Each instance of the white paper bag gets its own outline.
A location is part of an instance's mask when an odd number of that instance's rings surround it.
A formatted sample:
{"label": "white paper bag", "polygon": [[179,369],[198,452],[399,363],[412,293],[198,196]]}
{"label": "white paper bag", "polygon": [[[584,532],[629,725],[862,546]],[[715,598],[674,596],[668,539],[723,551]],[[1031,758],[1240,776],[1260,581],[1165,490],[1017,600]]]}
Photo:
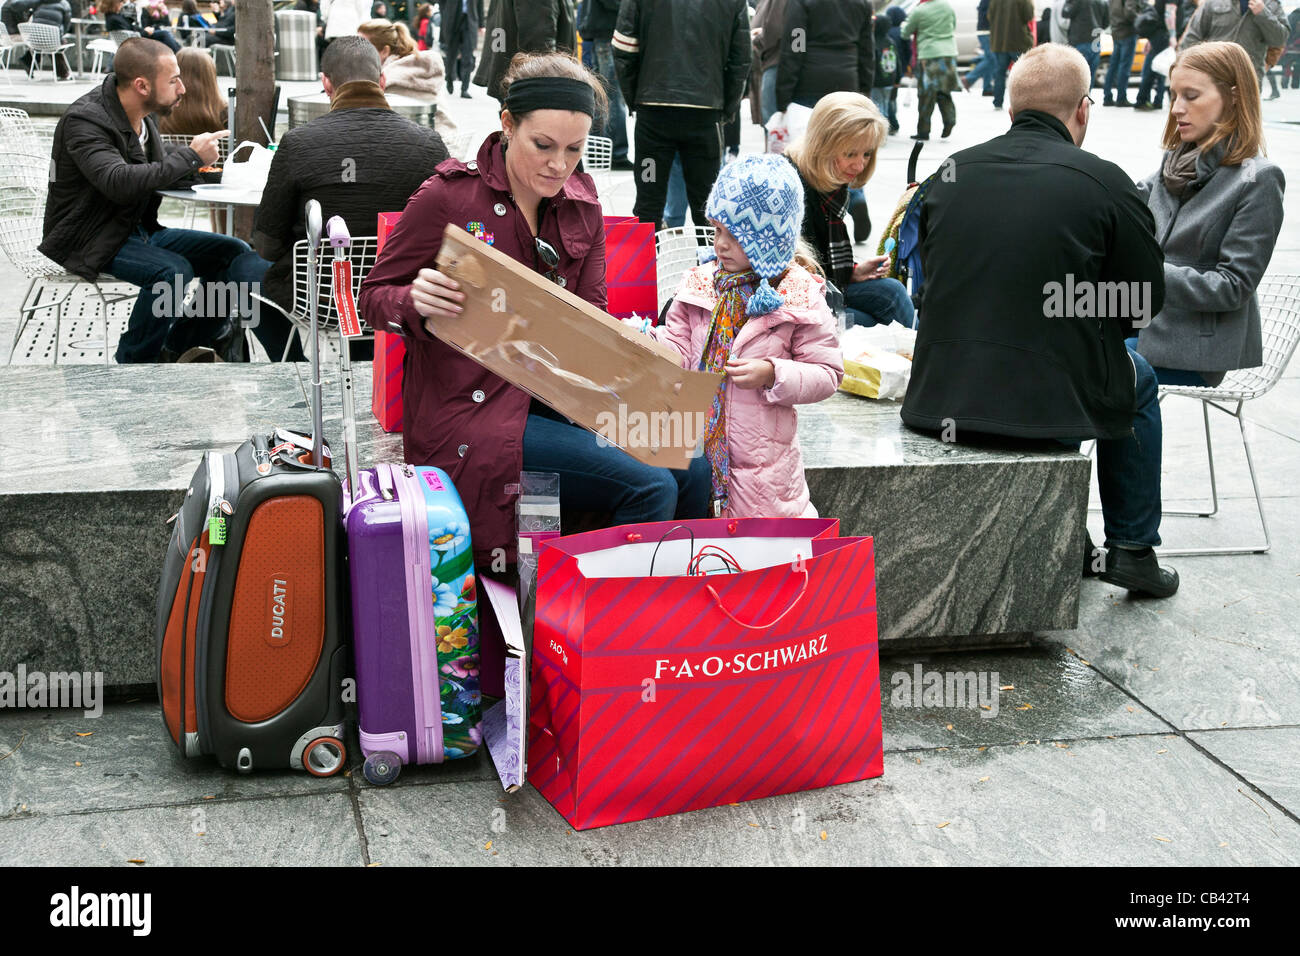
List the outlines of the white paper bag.
{"label": "white paper bag", "polygon": [[[222,185],[237,189],[243,189],[254,192],[261,192],[267,182],[274,151],[251,141],[244,141],[232,150],[223,168]],[[245,162],[234,162],[238,153],[246,147],[252,150]]]}
{"label": "white paper bag", "polygon": [[1170,69],[1176,57],[1176,52],[1175,48],[1171,46],[1162,51],[1156,55],[1151,64],[1153,72],[1167,77]]}

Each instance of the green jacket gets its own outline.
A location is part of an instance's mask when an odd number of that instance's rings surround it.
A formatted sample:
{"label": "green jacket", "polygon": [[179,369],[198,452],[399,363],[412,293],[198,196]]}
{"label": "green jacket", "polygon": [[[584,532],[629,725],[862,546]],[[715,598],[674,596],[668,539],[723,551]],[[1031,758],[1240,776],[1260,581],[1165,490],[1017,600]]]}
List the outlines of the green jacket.
{"label": "green jacket", "polygon": [[901,36],[907,37],[915,34],[918,60],[957,56],[958,51],[955,36],[955,13],[948,0],[923,0],[913,10],[900,27]]}
{"label": "green jacket", "polygon": [[987,17],[990,27],[990,44],[992,52],[1020,54],[1029,50],[1032,44],[1028,23],[1034,18],[1034,7],[1033,0],[990,0]]}

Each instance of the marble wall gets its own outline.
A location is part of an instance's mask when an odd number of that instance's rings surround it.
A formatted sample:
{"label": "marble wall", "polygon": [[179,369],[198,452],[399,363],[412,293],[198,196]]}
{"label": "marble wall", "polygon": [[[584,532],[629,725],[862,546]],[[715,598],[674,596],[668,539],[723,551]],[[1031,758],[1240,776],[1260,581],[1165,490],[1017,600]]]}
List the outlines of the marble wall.
{"label": "marble wall", "polygon": [[[308,366],[165,366],[0,368],[5,401],[0,409],[0,669],[104,671],[107,684],[123,688],[153,684],[156,589],[169,530],[167,523],[205,450],[234,448],[254,430],[308,426]],[[843,534],[876,536],[880,638],[895,645],[949,646],[994,643],[1035,630],[1073,628],[1077,620],[1079,560],[1087,499],[1088,463],[1076,454],[1040,445],[967,447],[912,433],[901,426],[896,405],[841,395],[800,411],[800,437],[812,499],[822,514],[840,517]],[[369,415],[369,365],[356,369],[360,462],[401,461],[401,436],[384,434]],[[325,373],[326,435],[341,435],[337,370]]]}

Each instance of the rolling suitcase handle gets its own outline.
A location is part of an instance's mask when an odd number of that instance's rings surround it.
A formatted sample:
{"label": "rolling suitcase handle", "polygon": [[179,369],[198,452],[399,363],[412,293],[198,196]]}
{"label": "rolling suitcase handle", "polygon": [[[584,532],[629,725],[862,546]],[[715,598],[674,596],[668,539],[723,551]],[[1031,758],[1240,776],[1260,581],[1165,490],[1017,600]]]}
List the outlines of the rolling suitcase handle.
{"label": "rolling suitcase handle", "polygon": [[311,341],[312,383],[313,391],[313,414],[312,463],[318,469],[323,466],[323,410],[320,359],[318,303],[319,287],[318,262],[318,250],[322,229],[322,214],[319,202],[313,199],[308,201],[306,207],[308,251],[308,273],[310,277],[309,312],[312,336]]}
{"label": "rolling suitcase handle", "polygon": [[[350,345],[341,321],[339,341],[341,383],[342,387],[344,448],[345,470],[349,497],[355,497],[359,492],[358,461],[352,373],[350,362]],[[325,226],[334,261],[347,259],[351,241],[347,225],[342,217],[333,215]]]}

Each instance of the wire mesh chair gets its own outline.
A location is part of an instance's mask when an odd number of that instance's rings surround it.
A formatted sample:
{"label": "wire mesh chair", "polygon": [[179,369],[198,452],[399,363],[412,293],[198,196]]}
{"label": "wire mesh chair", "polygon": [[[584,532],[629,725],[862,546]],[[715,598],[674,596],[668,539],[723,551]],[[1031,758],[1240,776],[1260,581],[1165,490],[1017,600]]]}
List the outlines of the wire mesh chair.
{"label": "wire mesh chair", "polygon": [[[292,323],[300,337],[305,350],[309,348],[311,329],[309,289],[314,287],[309,283],[308,243],[305,238],[294,242],[293,255],[294,297],[292,311],[287,311],[268,299],[257,295],[259,301],[276,309]],[[318,320],[323,348],[329,343],[338,348],[340,340],[337,304],[333,295],[332,250],[327,240],[322,240],[317,265]],[[377,255],[377,237],[352,237],[348,257],[352,263],[352,292],[354,299],[358,297],[362,281],[373,266]],[[373,340],[373,333],[367,330],[354,341]],[[287,359],[293,338],[288,341],[280,361]]]}
{"label": "wire mesh chair", "polygon": [[86,43],[85,52],[95,52],[90,72],[94,74],[99,74],[103,71],[105,56],[111,57],[116,53],[119,44],[110,37],[94,37]]}
{"label": "wire mesh chair", "polygon": [[[107,365],[112,359],[108,339],[109,304],[135,298],[137,293],[105,293],[99,283],[120,281],[104,275],[98,281],[88,281],[67,271],[37,251],[43,232],[44,213],[50,166],[49,155],[43,152],[34,153],[13,141],[0,142],[0,248],[18,270],[30,281],[19,308],[20,318],[7,359],[11,364],[23,333],[31,319],[38,312],[53,308],[55,316],[55,343],[54,360],[57,364],[65,308],[80,283],[85,282],[94,289],[99,298],[104,322],[104,360]],[[40,301],[41,293],[48,284],[67,284],[67,291],[53,301]]]}
{"label": "wire mesh chair", "polygon": [[25,46],[24,42],[17,42],[12,39],[6,26],[0,25],[0,69],[3,73],[7,86],[13,86],[12,80],[8,74],[15,51]]}
{"label": "wire mesh chair", "polygon": [[684,226],[663,229],[655,234],[658,308],[661,313],[666,302],[674,296],[684,274],[699,263],[699,255],[702,250],[711,250],[715,229],[711,226]]}
{"label": "wire mesh chair", "polygon": [[1300,275],[1275,275],[1264,277],[1257,290],[1262,325],[1263,363],[1257,367],[1229,371],[1220,385],[1209,387],[1185,386],[1159,386],[1159,397],[1180,396],[1200,400],[1202,408],[1210,480],[1211,506],[1209,510],[1163,511],[1164,515],[1210,517],[1216,514],[1219,506],[1208,411],[1213,407],[1236,419],[1241,435],[1264,537],[1263,545],[1216,547],[1177,550],[1161,549],[1162,555],[1265,553],[1270,550],[1271,542],[1247,429],[1242,412],[1245,403],[1267,394],[1279,381],[1300,342]]}
{"label": "wire mesh chair", "polygon": [[55,82],[58,82],[56,57],[61,57],[68,75],[66,79],[73,80],[71,68],[66,56],[66,51],[74,45],[63,41],[61,30],[53,24],[29,23],[18,24],[20,34],[32,53],[32,64],[28,71],[29,79],[34,79],[36,73],[40,68],[41,56],[49,56],[51,72],[55,74]]}
{"label": "wire mesh chair", "polygon": [[[0,149],[15,149],[20,152],[38,154],[43,151],[42,141],[33,124],[28,113],[22,109],[7,107],[0,107]],[[0,35],[5,31],[0,28]]]}
{"label": "wire mesh chair", "polygon": [[592,177],[596,184],[599,199],[605,204],[604,194],[612,185],[611,163],[612,159],[612,140],[606,137],[589,135],[585,142],[582,161],[582,170]]}
{"label": "wire mesh chair", "polygon": [[439,132],[448,151],[449,157],[464,161],[469,158],[468,153],[472,142],[476,142],[472,131],[467,130],[444,134]]}

